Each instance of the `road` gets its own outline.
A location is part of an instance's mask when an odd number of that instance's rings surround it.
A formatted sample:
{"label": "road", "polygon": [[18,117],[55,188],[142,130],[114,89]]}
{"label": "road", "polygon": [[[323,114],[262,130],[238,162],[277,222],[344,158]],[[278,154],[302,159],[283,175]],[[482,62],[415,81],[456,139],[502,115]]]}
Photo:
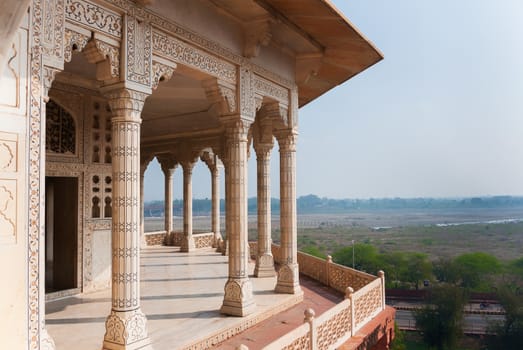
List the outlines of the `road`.
{"label": "road", "polygon": [[[485,334],[488,326],[490,323],[505,320],[503,315],[474,314],[473,314],[464,314],[464,332],[468,334]],[[396,310],[396,321],[400,329],[409,330],[416,330],[415,323],[413,312],[408,310]]]}

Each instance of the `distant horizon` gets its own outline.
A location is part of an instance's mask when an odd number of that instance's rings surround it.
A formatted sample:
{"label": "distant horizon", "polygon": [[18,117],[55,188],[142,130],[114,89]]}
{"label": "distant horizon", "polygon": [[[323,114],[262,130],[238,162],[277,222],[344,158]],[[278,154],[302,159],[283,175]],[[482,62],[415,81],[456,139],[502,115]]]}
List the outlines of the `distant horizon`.
{"label": "distant horizon", "polygon": [[[296,197],[297,199],[311,195],[316,196],[321,199],[346,200],[368,200],[375,199],[379,200],[396,199],[403,199],[407,200],[414,199],[425,199],[448,200],[459,200],[477,198],[487,198],[504,197],[519,198],[523,198],[523,194],[519,195],[483,195],[461,196],[447,196],[443,197],[429,196],[405,197],[396,196],[392,197],[378,197],[356,198],[339,198],[326,196],[322,196],[311,193],[304,195],[300,195]],[[193,200],[210,200],[212,197],[193,197]],[[164,201],[163,197],[156,199],[152,199],[144,200],[144,202]],[[271,196],[271,199],[279,199],[279,197],[275,196]],[[173,198],[173,200],[181,200],[184,198]],[[258,196],[254,195],[255,196],[248,196],[248,198],[255,198]],[[220,200],[224,200],[224,197],[220,197]]]}

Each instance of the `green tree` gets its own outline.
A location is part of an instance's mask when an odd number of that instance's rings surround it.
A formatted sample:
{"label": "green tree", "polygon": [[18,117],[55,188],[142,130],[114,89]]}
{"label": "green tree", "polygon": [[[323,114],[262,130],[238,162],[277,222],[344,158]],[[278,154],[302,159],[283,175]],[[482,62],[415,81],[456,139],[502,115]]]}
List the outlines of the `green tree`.
{"label": "green tree", "polygon": [[489,330],[494,335],[487,338],[488,349],[492,350],[517,349],[523,349],[523,297],[508,288],[501,288],[497,294],[498,298],[506,313],[503,321],[491,325]]}
{"label": "green tree", "polygon": [[433,264],[433,272],[436,279],[440,282],[448,283],[452,284],[456,284],[460,283],[461,279],[461,269],[459,265],[453,260],[445,258],[441,258]]}
{"label": "green tree", "polygon": [[406,254],[407,266],[404,273],[403,279],[415,285],[417,291],[419,288],[420,282],[426,279],[430,279],[432,276],[432,264],[427,255],[422,253],[410,252]]}
{"label": "green tree", "polygon": [[466,302],[465,294],[463,289],[452,285],[441,285],[433,288],[427,297],[426,303],[424,307],[416,311],[414,315],[417,327],[422,333],[423,340],[430,349],[445,350],[451,350],[455,349],[459,338],[462,333],[463,313],[463,309]]}
{"label": "green tree", "polygon": [[391,344],[390,345],[390,350],[406,350],[406,348],[404,332],[400,330],[396,322],[394,325],[394,338]]}
{"label": "green tree", "polygon": [[326,254],[318,247],[315,245],[308,245],[300,249],[303,252],[310,255],[324,259],[326,258]]}
{"label": "green tree", "polygon": [[371,273],[376,273],[380,268],[380,261],[377,248],[369,244],[356,244],[353,246],[346,246],[335,251],[332,255],[334,262],[350,267],[352,267],[353,259],[353,248],[354,250],[354,257],[355,267],[357,270],[364,271]]}
{"label": "green tree", "polygon": [[501,271],[501,264],[497,258],[487,253],[481,252],[476,252],[474,253],[468,253],[458,256],[455,260],[455,262],[459,268],[461,279],[461,283],[464,288],[483,291],[490,289],[489,277]]}

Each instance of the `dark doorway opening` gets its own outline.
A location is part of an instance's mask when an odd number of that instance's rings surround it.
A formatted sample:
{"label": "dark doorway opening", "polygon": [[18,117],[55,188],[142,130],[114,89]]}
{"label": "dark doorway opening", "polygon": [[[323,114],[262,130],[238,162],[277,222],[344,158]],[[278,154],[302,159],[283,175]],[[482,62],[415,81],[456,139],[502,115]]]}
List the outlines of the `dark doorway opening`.
{"label": "dark doorway opening", "polygon": [[46,293],[61,291],[77,287],[77,263],[78,241],[78,178],[74,177],[46,177],[46,191],[45,206],[46,216],[45,239],[45,264],[46,274],[45,287]]}

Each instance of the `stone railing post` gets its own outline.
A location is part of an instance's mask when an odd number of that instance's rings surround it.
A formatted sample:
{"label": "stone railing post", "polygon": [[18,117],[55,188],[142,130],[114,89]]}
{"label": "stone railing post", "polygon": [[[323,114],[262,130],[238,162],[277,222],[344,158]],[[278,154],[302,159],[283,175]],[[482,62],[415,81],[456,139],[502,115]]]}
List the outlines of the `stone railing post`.
{"label": "stone railing post", "polygon": [[379,270],[378,272],[378,276],[381,280],[382,292],[382,310],[384,310],[386,306],[386,291],[385,278],[385,274],[383,270]]}
{"label": "stone railing post", "polygon": [[312,308],[311,308],[304,310],[305,319],[304,317],[304,322],[308,323],[309,325],[310,345],[309,349],[312,350],[317,350],[318,346],[317,345],[317,331],[314,320],[315,312]]}
{"label": "stone railing post", "polygon": [[299,272],[297,260],[297,229],[296,196],[296,178],[295,174],[296,166],[296,134],[293,130],[279,131],[276,135],[279,144],[280,160],[280,220],[281,242],[281,252],[282,264],[278,272],[278,279],[275,291],[281,293],[298,294],[303,293],[299,284]]}
{"label": "stone railing post", "polygon": [[345,293],[345,299],[349,299],[350,303],[351,313],[351,337],[354,335],[355,331],[354,332],[355,326],[355,314],[354,297],[353,299],[354,293],[354,289],[351,287],[347,287]]}
{"label": "stone railing post", "polygon": [[183,169],[183,204],[184,208],[183,213],[183,231],[184,233],[180,251],[184,252],[189,252],[195,250],[195,244],[193,234],[192,199],[192,172],[195,162],[193,161],[183,161],[181,162]]}
{"label": "stone railing post", "polygon": [[326,277],[325,284],[330,287],[331,286],[330,279],[330,272],[331,266],[333,262],[332,257],[331,255],[328,255],[325,261],[326,267]]}
{"label": "stone railing post", "polygon": [[113,114],[112,123],[112,148],[113,152],[112,163],[113,195],[112,232],[112,305],[111,312],[106,321],[106,331],[103,344],[103,349],[141,349],[149,346],[150,342],[146,326],[147,320],[140,307],[140,195],[140,135],[141,113],[145,99],[147,95],[141,92],[121,88],[107,92],[108,100]]}
{"label": "stone railing post", "polygon": [[226,137],[227,167],[226,171],[227,193],[227,242],[229,246],[229,262],[228,280],[225,286],[225,293],[221,311],[223,313],[236,316],[245,316],[253,312],[256,308],[252,291],[252,284],[248,276],[248,269],[249,251],[247,233],[247,150],[248,140],[247,138],[249,123],[240,119],[226,122]]}

